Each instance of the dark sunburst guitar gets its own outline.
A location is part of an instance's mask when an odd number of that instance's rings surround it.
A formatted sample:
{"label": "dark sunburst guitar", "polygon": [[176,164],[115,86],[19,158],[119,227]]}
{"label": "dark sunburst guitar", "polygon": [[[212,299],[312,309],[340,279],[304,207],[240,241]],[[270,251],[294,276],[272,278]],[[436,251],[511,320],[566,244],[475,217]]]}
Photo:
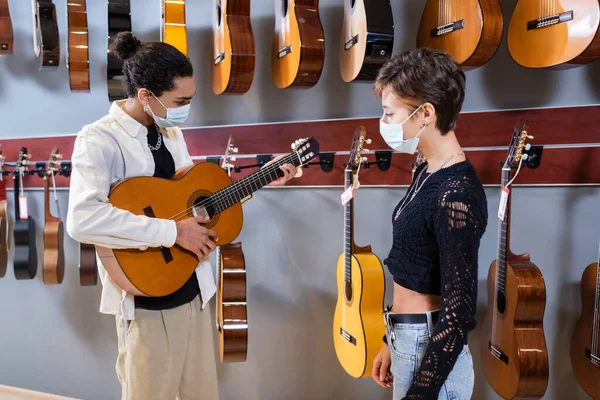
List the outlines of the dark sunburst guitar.
{"label": "dark sunburst guitar", "polygon": [[392,57],[394,38],[394,25],[392,15],[392,11],[389,0],[344,0],[344,16],[341,33],[341,44],[339,52],[340,60],[340,70],[342,78],[346,83],[355,80],[374,80],[381,66]]}
{"label": "dark sunburst guitar", "polygon": [[27,208],[27,200],[22,189],[22,179],[27,171],[28,160],[31,156],[27,152],[27,147],[22,147],[19,154],[14,171],[15,220],[13,229],[15,250],[14,255],[14,271],[16,279],[33,279],[37,272],[37,266],[38,262],[37,255],[36,236],[35,221],[29,214]]}
{"label": "dark sunburst guitar", "polygon": [[382,346],[381,339],[385,333],[385,324],[382,316],[385,291],[385,281],[383,268],[380,260],[371,250],[371,246],[358,247],[354,242],[353,188],[356,176],[355,172],[362,160],[363,143],[369,143],[364,127],[360,126],[355,130],[349,161],[345,170],[344,215],[344,250],[338,261],[337,268],[337,288],[338,294],[333,323],[333,339],[336,355],[341,365],[348,374],[355,378],[369,377],[373,366],[373,360]]}
{"label": "dark sunburst guitar", "polygon": [[529,254],[516,255],[510,251],[510,223],[511,175],[528,156],[529,145],[525,144],[526,140],[533,137],[528,135],[526,124],[521,121],[515,126],[507,158],[502,169],[501,182],[503,188],[498,215],[500,219],[498,231],[499,238],[497,259],[490,266],[487,282],[488,307],[482,330],[480,342],[480,355],[483,372],[490,386],[502,399],[525,398],[541,398],[547,389],[549,370],[548,354],[543,326],[543,322],[546,300],[546,291],[544,279],[538,267],[530,261]]}
{"label": "dark sunburst guitar", "polygon": [[126,94],[122,85],[123,77],[122,72],[123,62],[115,55],[111,49],[112,44],[117,34],[123,31],[131,31],[131,23],[130,0],[108,0],[108,42],[107,65],[107,81],[109,102],[126,98]]}
{"label": "dark sunburst guitar", "polygon": [[4,55],[8,55],[12,54],[13,50],[13,43],[14,41],[12,24],[10,12],[8,2],[8,0],[0,0],[0,56]]}
{"label": "dark sunburst guitar", "polygon": [[325,49],[325,43],[324,34],[319,15],[319,0],[275,0],[275,33],[273,38],[271,59],[272,77],[277,88],[298,87],[312,87],[319,81],[324,63]]}
{"label": "dark sunburst guitar", "polygon": [[90,92],[89,63],[89,53],[88,28],[86,0],[68,0],[67,5],[68,35],[67,60],[67,66],[69,70],[69,79],[71,91],[78,92]]}
{"label": "dark sunburst guitar", "polygon": [[34,28],[33,41],[34,53],[36,57],[40,59],[40,70],[53,70],[58,68],[60,61],[60,40],[55,6],[52,0],[32,0],[33,14],[33,30]]}
{"label": "dark sunburst guitar", "polygon": [[503,34],[503,15],[499,0],[428,0],[421,18],[417,38],[417,47],[426,47],[441,50],[449,54],[453,58],[466,70],[482,66],[492,58],[500,45]]}
{"label": "dark sunburst guitar", "polygon": [[64,243],[64,228],[63,223],[60,217],[60,211],[58,201],[56,198],[56,192],[54,192],[55,198],[55,202],[58,216],[52,215],[50,208],[50,197],[51,185],[56,191],[54,180],[54,175],[58,172],[59,160],[62,156],[58,152],[58,148],[55,147],[52,152],[44,176],[45,185],[44,196],[45,222],[44,229],[43,280],[45,284],[59,284],[63,281],[65,269]]}

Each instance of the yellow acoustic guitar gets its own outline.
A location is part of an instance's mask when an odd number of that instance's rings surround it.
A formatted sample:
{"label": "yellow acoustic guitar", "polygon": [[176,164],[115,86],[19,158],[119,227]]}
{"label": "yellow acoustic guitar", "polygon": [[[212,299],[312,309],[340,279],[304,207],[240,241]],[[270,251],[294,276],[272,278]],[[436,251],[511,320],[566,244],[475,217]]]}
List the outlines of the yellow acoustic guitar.
{"label": "yellow acoustic guitar", "polygon": [[[385,291],[385,279],[382,265],[377,256],[372,253],[370,246],[359,247],[354,244],[353,235],[353,200],[351,199],[344,205],[344,251],[338,260],[337,269],[337,277],[338,297],[334,315],[333,332],[334,343],[336,354],[340,363],[347,373],[356,379],[370,376],[373,360],[382,345],[381,339],[385,333],[385,324],[382,316]],[[354,171],[361,160],[362,147],[365,142],[370,144],[370,140],[365,140],[365,128],[361,126],[355,130],[352,148],[348,165],[345,170],[345,194],[349,193],[353,184]]]}
{"label": "yellow acoustic guitar", "polygon": [[169,44],[175,47],[184,54],[188,55],[186,29],[185,4],[185,0],[162,0],[162,27],[160,40]]}

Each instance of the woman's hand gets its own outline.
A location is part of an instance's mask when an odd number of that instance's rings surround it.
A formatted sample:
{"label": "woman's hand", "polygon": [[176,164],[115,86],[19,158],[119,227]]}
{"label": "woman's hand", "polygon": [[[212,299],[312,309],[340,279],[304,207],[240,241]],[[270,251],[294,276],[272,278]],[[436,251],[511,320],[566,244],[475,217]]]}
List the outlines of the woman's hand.
{"label": "woman's hand", "polygon": [[381,349],[378,354],[375,358],[373,364],[372,376],[376,383],[383,387],[392,387],[393,381],[393,377],[390,370],[391,362],[391,357],[389,348],[386,343]]}
{"label": "woman's hand", "polygon": [[[296,175],[297,169],[294,165],[290,164],[285,164],[279,167],[284,172],[284,176],[279,178],[275,180],[266,186],[283,186]],[[267,163],[261,168],[263,168],[285,157],[284,154],[273,159]]]}

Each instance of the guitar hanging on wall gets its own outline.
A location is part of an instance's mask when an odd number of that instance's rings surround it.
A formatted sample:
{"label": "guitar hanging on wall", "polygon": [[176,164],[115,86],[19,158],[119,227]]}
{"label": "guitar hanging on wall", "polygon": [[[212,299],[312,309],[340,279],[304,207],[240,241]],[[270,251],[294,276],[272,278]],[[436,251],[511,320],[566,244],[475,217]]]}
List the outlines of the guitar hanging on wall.
{"label": "guitar hanging on wall", "polygon": [[598,252],[598,262],[588,265],[584,271],[581,281],[581,289],[582,310],[571,339],[570,357],[573,371],[580,385],[593,400],[600,400],[600,267],[600,251]]}
{"label": "guitar hanging on wall", "polygon": [[543,396],[548,385],[549,364],[543,322],[546,299],[546,291],[544,279],[540,270],[535,264],[531,263],[529,254],[516,255],[510,251],[510,212],[512,173],[515,169],[519,170],[523,163],[527,163],[530,145],[524,142],[532,137],[527,133],[528,126],[522,121],[515,126],[507,157],[502,170],[501,181],[502,193],[498,213],[499,222],[498,233],[499,237],[497,258],[490,266],[487,280],[488,308],[483,325],[480,343],[480,355],[483,372],[489,384],[496,393],[504,399],[509,399],[525,397],[538,398]]}
{"label": "guitar hanging on wall", "polygon": [[509,23],[507,37],[508,51],[515,62],[524,67],[536,68],[565,69],[587,64],[600,58],[600,5],[598,0],[561,1],[555,0],[519,0],[515,6]]}
{"label": "guitar hanging on wall", "polygon": [[53,70],[58,68],[60,61],[60,40],[55,6],[52,0],[31,0],[33,11],[33,45],[35,57],[40,59],[40,70],[48,69]]}
{"label": "guitar hanging on wall", "polygon": [[385,291],[385,279],[382,264],[378,257],[372,253],[371,246],[359,247],[354,243],[354,190],[358,188],[358,172],[354,173],[363,161],[361,154],[364,143],[370,143],[364,127],[360,126],[355,131],[349,160],[345,172],[345,191],[342,197],[344,208],[344,250],[338,261],[337,268],[337,288],[338,294],[333,323],[333,340],[337,357],[344,370],[354,378],[362,378],[371,376],[373,360],[382,346],[381,338],[385,335],[385,325],[382,317]]}
{"label": "guitar hanging on wall", "polygon": [[499,0],[428,0],[421,18],[417,38],[417,47],[425,47],[434,48],[446,52],[459,63],[464,70],[480,67],[489,61],[495,54],[501,42],[503,34],[503,15]]}
{"label": "guitar hanging on wall", "polygon": [[[45,186],[44,195],[45,222],[44,231],[43,278],[44,284],[58,284],[62,283],[64,276],[65,263],[64,250],[64,230],[63,223],[60,216],[60,210],[56,194],[56,188],[54,180],[54,176],[58,172],[59,160],[61,156],[58,152],[58,148],[55,147],[52,152],[44,175]],[[52,181],[57,212],[58,217],[53,216],[50,210],[50,181]]]}
{"label": "guitar hanging on wall", "polygon": [[394,38],[394,26],[391,6],[389,0],[344,0],[344,16],[341,33],[341,46],[339,51],[340,61],[340,70],[342,78],[345,82],[350,82],[356,79],[361,80],[374,80],[381,66],[391,58],[393,50]]}
{"label": "guitar hanging on wall", "polygon": [[86,0],[68,0],[67,5],[68,35],[67,60],[67,66],[69,70],[70,91],[85,92],[90,92],[89,61],[88,23],[87,18]]}
{"label": "guitar hanging on wall", "polygon": [[161,0],[161,18],[162,26],[160,32],[160,40],[169,44],[175,47],[187,57],[188,53],[186,25],[185,0],[172,1],[170,0]]}
{"label": "guitar hanging on wall", "polygon": [[123,77],[122,72],[123,62],[112,52],[111,47],[114,40],[117,34],[122,31],[131,31],[131,23],[130,0],[108,0],[108,43],[107,66],[107,81],[109,101],[121,100],[126,98],[126,94],[122,85]]}
{"label": "guitar hanging on wall", "polygon": [[7,270],[8,258],[8,248],[9,244],[8,239],[9,219],[7,207],[7,196],[6,185],[4,179],[4,169],[5,157],[2,153],[2,148],[0,145],[0,277],[5,276]]}
{"label": "guitar hanging on wall", "polygon": [[33,279],[37,272],[37,251],[36,242],[35,221],[28,213],[27,198],[24,194],[24,190],[22,180],[27,170],[28,159],[32,157],[27,152],[27,147],[22,147],[19,154],[14,171],[15,222],[13,230],[15,247],[14,258],[14,271],[16,279]]}
{"label": "guitar hanging on wall", "polygon": [[79,267],[78,265],[81,286],[96,286],[98,277],[98,272],[96,254],[95,246],[90,244],[80,243],[80,250]]}
{"label": "guitar hanging on wall", "polygon": [[8,55],[12,54],[13,50],[13,43],[14,41],[12,25],[9,7],[8,0],[0,0],[0,56],[4,55]]}
{"label": "guitar hanging on wall", "polygon": [[255,46],[250,17],[250,0],[213,0],[213,48],[212,79],[213,92],[217,94],[228,93],[235,93],[239,94],[246,93],[252,85],[255,67]]}
{"label": "guitar hanging on wall", "polygon": [[273,80],[277,88],[298,87],[312,87],[317,83],[321,75],[324,62],[325,50],[324,34],[319,15],[318,0],[275,0],[275,32],[272,45],[271,63]]}

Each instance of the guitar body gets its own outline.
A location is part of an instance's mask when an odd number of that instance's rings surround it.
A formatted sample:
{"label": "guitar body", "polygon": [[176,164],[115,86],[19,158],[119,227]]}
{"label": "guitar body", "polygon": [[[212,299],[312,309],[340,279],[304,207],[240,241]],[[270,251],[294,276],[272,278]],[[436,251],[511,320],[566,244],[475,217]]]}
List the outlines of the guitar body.
{"label": "guitar body", "polygon": [[50,69],[53,70],[58,68],[60,60],[60,41],[55,6],[51,0],[34,0],[37,7],[35,14],[37,42],[37,46],[34,47],[35,56],[40,58],[40,70]]}
{"label": "guitar body", "polygon": [[14,40],[13,33],[11,18],[8,4],[8,0],[0,0],[0,56],[4,55],[8,55],[12,54],[13,50],[13,44]]}
{"label": "guitar body", "polygon": [[122,73],[123,62],[111,51],[111,46],[117,34],[122,31],[132,31],[131,24],[130,0],[108,0],[108,41],[107,64],[107,81],[109,102],[126,98],[126,94],[122,85],[123,76]]}
{"label": "guitar body", "polygon": [[166,0],[162,0],[162,17],[163,21],[161,33],[161,40],[177,48],[181,52],[187,56],[188,54],[186,27],[185,0],[180,0],[175,2]]}
{"label": "guitar body", "polygon": [[234,362],[245,361],[247,357],[248,341],[248,326],[246,286],[246,272],[245,261],[241,243],[237,242],[221,246],[219,259],[220,267],[219,285],[216,300],[220,358],[222,362]]}
{"label": "guitar body", "polygon": [[252,85],[255,67],[255,48],[254,37],[250,17],[250,0],[221,0],[221,6],[216,10],[217,19],[213,27],[213,54],[215,58],[212,65],[212,85],[214,94],[231,93],[246,93]]}
{"label": "guitar body", "polygon": [[351,265],[352,283],[351,288],[347,287],[344,275],[344,253],[338,259],[337,274],[338,296],[334,315],[333,334],[335,351],[340,363],[347,373],[355,378],[369,377],[371,373],[374,359],[382,346],[381,338],[385,335],[385,325],[382,316],[385,291],[385,280],[382,266],[380,260],[371,251],[370,246],[362,249],[357,249],[352,256]]}
{"label": "guitar body", "polygon": [[428,0],[421,18],[417,38],[417,47],[424,47],[437,49],[446,52],[453,58],[466,70],[475,68],[484,65],[494,56],[500,44],[503,33],[503,18],[501,6],[498,0],[462,0],[458,2],[452,2],[451,9],[443,9],[444,0]]}
{"label": "guitar body", "polygon": [[50,221],[47,221],[44,228],[44,241],[43,280],[45,284],[58,284],[62,283],[64,276],[65,262],[63,245],[64,229],[62,221],[58,220],[54,220]]}
{"label": "guitar body", "polygon": [[600,347],[600,337],[594,337],[593,332],[595,303],[596,299],[595,297],[600,283],[597,278],[598,274],[598,263],[592,263],[586,268],[582,276],[581,285],[582,312],[572,335],[570,353],[571,362],[574,373],[580,385],[591,398],[596,400],[600,399],[600,362],[592,363],[590,352]]}
{"label": "guitar body", "polygon": [[80,243],[80,259],[79,266],[80,286],[93,286],[97,284],[98,274],[96,255],[96,251],[95,246],[90,244]]}
{"label": "guitar body", "polygon": [[4,277],[6,273],[7,269],[8,257],[8,225],[7,202],[5,199],[0,202],[0,277]]}
{"label": "guitar body", "polygon": [[[543,319],[545,307],[545,285],[543,277],[539,269],[529,261],[529,256],[524,254],[506,266],[506,308],[504,313],[493,312],[496,307],[496,279],[497,261],[493,262],[489,270],[487,283],[488,293],[488,309],[483,325],[480,346],[482,368],[487,381],[497,394],[505,399],[522,398],[541,398],[546,391],[548,380],[548,357],[543,326]],[[507,363],[500,360],[490,353],[489,343],[493,340],[494,345],[508,357]],[[496,315],[495,322],[492,315]]]}
{"label": "guitar body", "polygon": [[374,80],[381,66],[390,59],[393,51],[394,35],[394,25],[392,15],[392,11],[389,0],[345,0],[345,10],[341,33],[340,62],[340,70],[342,78],[345,82],[350,82],[356,79],[361,80]]}
{"label": "guitar body", "polygon": [[312,87],[317,83],[321,75],[324,62],[325,50],[324,34],[320,19],[318,7],[318,0],[282,0],[288,4],[287,13],[284,13],[284,18],[276,18],[275,34],[273,40],[271,62],[273,80],[277,88],[298,87]]}
{"label": "guitar body", "polygon": [[[516,63],[528,68],[540,68],[563,69],[570,68],[590,63],[600,57],[600,6],[598,0],[555,0],[550,7],[546,4],[545,9],[541,10],[539,0],[519,0],[516,5],[512,14],[508,28],[507,43],[509,52]],[[544,17],[555,23],[546,22],[546,26],[539,27],[538,19]]]}
{"label": "guitar body", "polygon": [[88,27],[86,5],[86,0],[70,0],[67,4],[68,16],[68,27],[69,31],[68,38],[68,43],[67,64],[69,71],[69,79],[71,91],[82,92],[90,92],[89,63],[88,38]]}
{"label": "guitar body", "polygon": [[15,250],[14,257],[14,271],[16,279],[33,279],[37,272],[37,253],[35,227],[35,221],[30,215],[27,220],[22,220],[17,217],[15,221],[13,230]]}
{"label": "guitar body", "polygon": [[[181,214],[180,210],[189,210],[180,219],[194,216],[190,208],[204,198],[231,184],[232,180],[224,170],[214,163],[206,162],[179,171],[172,180],[152,177],[138,177],[122,180],[114,185],[109,195],[109,202],[115,207],[127,210],[137,215],[153,215],[157,218],[169,218]],[[135,249],[110,249],[96,246],[98,254],[107,271],[118,286],[129,293],[139,296],[163,296],[173,293],[187,281],[199,263],[195,254],[176,245],[167,249],[152,247],[142,251]],[[217,245],[222,246],[231,242],[237,237],[242,227],[242,211],[241,204],[237,203],[218,214],[207,223],[202,225],[217,232],[218,240]],[[212,217],[210,208],[206,212]]]}

